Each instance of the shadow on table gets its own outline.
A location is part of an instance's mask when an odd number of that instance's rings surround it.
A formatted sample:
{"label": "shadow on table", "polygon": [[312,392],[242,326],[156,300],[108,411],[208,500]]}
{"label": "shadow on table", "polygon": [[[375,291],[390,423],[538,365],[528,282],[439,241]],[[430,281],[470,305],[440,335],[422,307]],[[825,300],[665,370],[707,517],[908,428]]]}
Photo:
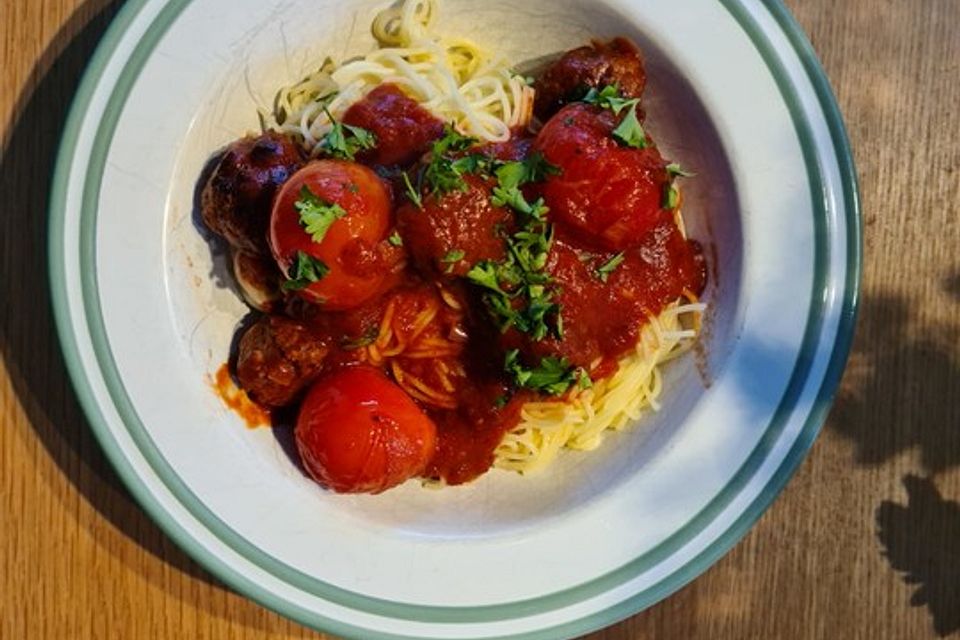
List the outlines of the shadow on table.
{"label": "shadow on table", "polygon": [[[177,569],[211,585],[220,585],[217,581],[178,549],[133,501],[107,461],[84,418],[66,372],[55,331],[49,298],[46,235],[49,185],[59,141],[69,107],[84,68],[101,36],[123,2],[100,0],[82,5],[54,38],[34,68],[12,112],[0,159],[0,234],[20,241],[5,243],[7,253],[1,256],[2,274],[0,281],[0,348],[15,391],[42,445],[80,494],[118,530],[153,555]],[[244,615],[239,610],[229,615]]]}
{"label": "shadow on table", "polygon": [[[942,636],[960,631],[960,503],[943,499],[934,482],[939,475],[960,465],[960,359],[958,353],[960,322],[949,325],[924,322],[924,311],[900,296],[867,296],[863,302],[857,341],[831,423],[832,427],[855,444],[857,462],[877,466],[912,448],[917,450],[927,477],[908,475],[903,481],[908,493],[907,506],[885,499],[875,513],[879,540],[892,569],[904,573],[905,583],[918,586],[911,599],[912,606],[928,606],[936,632]],[[943,279],[943,287],[948,296],[943,303],[960,308],[960,273]]]}
{"label": "shadow on table", "polygon": [[855,345],[830,423],[833,429],[855,444],[857,462],[867,465],[878,465],[911,448],[918,448],[924,468],[931,473],[938,474],[960,465],[960,364],[957,347],[960,336],[960,321],[952,326],[925,323],[917,316],[924,311],[904,298],[889,295],[867,296],[863,300]]}
{"label": "shadow on table", "polygon": [[876,512],[878,536],[892,567],[903,574],[906,584],[919,585],[911,598],[911,605],[929,607],[935,630],[939,635],[944,636],[960,631],[960,503],[944,500],[931,479],[909,475],[903,479],[908,495],[907,506],[885,500]]}

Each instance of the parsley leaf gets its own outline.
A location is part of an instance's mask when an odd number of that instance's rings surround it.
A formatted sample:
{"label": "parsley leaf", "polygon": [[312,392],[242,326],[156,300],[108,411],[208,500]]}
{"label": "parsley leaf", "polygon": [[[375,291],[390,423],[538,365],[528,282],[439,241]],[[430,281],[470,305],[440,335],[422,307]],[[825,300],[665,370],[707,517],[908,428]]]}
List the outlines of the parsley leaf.
{"label": "parsley leaf", "polygon": [[547,225],[541,223],[528,225],[507,239],[507,258],[501,262],[483,261],[474,265],[466,275],[467,279],[486,290],[483,299],[490,314],[503,332],[513,327],[539,341],[552,333],[558,338],[562,337],[562,325],[559,305],[554,298],[555,292],[551,289],[552,280],[545,271],[549,249],[552,242],[552,229]]}
{"label": "parsley leaf", "polygon": [[607,282],[609,275],[619,267],[625,261],[625,256],[623,252],[620,252],[613,256],[605,263],[599,267],[598,267],[596,271],[599,278],[602,282]]}
{"label": "parsley leaf", "polygon": [[528,202],[520,189],[523,185],[545,179],[548,175],[555,175],[559,173],[559,168],[546,161],[542,154],[534,153],[522,161],[513,161],[500,164],[494,172],[499,185],[492,190],[492,203],[496,206],[508,206],[538,222],[544,220],[545,214],[550,210],[545,206],[543,198],[539,198],[532,204]]}
{"label": "parsley leaf", "polygon": [[519,358],[519,350],[514,349],[506,353],[504,368],[518,386],[552,395],[560,395],[566,392],[574,382],[578,381],[578,369],[571,367],[566,358],[550,356],[542,358],[538,366],[532,369],[525,368]]}
{"label": "parsley leaf", "polygon": [[669,209],[675,209],[679,205],[680,199],[679,192],[674,184],[677,177],[693,177],[697,174],[682,169],[678,163],[671,163],[666,166],[669,181],[665,188],[662,203],[662,208]]}
{"label": "parsley leaf", "polygon": [[499,282],[497,265],[490,261],[482,261],[475,264],[466,274],[467,279],[479,286],[503,295],[507,295],[501,288]]}
{"label": "parsley leaf", "polygon": [[376,137],[371,131],[360,127],[344,124],[334,119],[325,105],[324,111],[333,127],[322,140],[320,147],[329,155],[339,159],[354,160],[357,152],[374,148],[377,144]]}
{"label": "parsley leaf", "polygon": [[637,115],[638,98],[631,99],[623,98],[617,85],[608,85],[599,91],[595,88],[591,88],[581,101],[612,111],[617,116],[625,109],[629,109],[617,127],[612,132],[612,137],[623,145],[633,148],[642,149],[649,146],[649,142]]}
{"label": "parsley leaf", "polygon": [[455,263],[463,259],[466,255],[464,251],[459,249],[455,249],[448,252],[440,261],[448,265],[446,272],[448,273],[452,273]]}
{"label": "parsley leaf", "polygon": [[403,246],[403,240],[399,233],[395,229],[388,238],[388,242],[395,247],[399,247]]}
{"label": "parsley leaf", "polygon": [[370,329],[365,333],[357,338],[351,339],[345,337],[341,340],[340,347],[345,350],[349,351],[358,349],[372,344],[377,338],[379,334],[379,328],[375,326]]}
{"label": "parsley leaf", "polygon": [[457,158],[451,158],[449,154],[466,150],[478,141],[473,138],[465,136],[459,133],[451,126],[447,125],[444,132],[444,136],[432,144],[430,160],[423,172],[423,179],[430,187],[433,194],[444,194],[454,190],[466,190],[466,184],[462,176],[467,173],[472,173],[478,170],[486,159],[478,154]]}
{"label": "parsley leaf", "polygon": [[666,185],[662,204],[662,208],[667,209],[675,209],[679,204],[679,193],[672,182]]}
{"label": "parsley leaf", "polygon": [[423,210],[423,205],[419,187],[415,188],[406,172],[402,172],[403,179],[405,186],[407,195],[410,200],[418,209]]}
{"label": "parsley leaf", "polygon": [[678,163],[671,163],[666,166],[666,170],[671,178],[676,177],[694,177],[697,175],[695,173],[684,170]]}
{"label": "parsley leaf", "polygon": [[293,269],[292,277],[282,284],[283,291],[295,291],[303,289],[323,279],[330,271],[329,267],[322,261],[302,251],[298,251],[296,255],[296,260]]}
{"label": "parsley leaf", "polygon": [[340,205],[328,202],[320,198],[305,185],[301,189],[298,199],[294,204],[295,209],[299,212],[299,221],[314,242],[318,243],[322,242],[330,226],[336,221],[346,216],[346,212]]}
{"label": "parsley leaf", "polygon": [[577,369],[577,383],[580,389],[583,390],[589,389],[593,387],[593,382],[588,372],[582,368]]}
{"label": "parsley leaf", "polygon": [[645,132],[637,117],[636,108],[638,101],[632,101],[633,103],[619,125],[612,131],[612,135],[617,141],[626,146],[638,149],[643,149],[649,146]]}

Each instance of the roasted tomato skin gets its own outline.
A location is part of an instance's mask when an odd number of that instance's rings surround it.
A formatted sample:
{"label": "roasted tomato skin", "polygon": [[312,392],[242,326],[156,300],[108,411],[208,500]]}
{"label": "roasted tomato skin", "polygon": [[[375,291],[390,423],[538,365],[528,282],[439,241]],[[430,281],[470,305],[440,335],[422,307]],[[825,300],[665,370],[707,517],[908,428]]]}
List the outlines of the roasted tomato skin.
{"label": "roasted tomato skin", "polygon": [[579,103],[566,106],[550,119],[538,135],[533,148],[543,154],[546,160],[560,168],[559,174],[550,176],[542,186],[542,193],[554,219],[560,222],[598,248],[617,251],[638,246],[658,221],[669,180],[665,162],[652,141],[643,150],[622,146],[611,136],[620,119],[610,111],[595,106]]}
{"label": "roasted tomato skin", "polygon": [[[342,310],[356,307],[379,293],[386,275],[390,270],[382,244],[390,225],[391,203],[389,188],[375,172],[360,164],[338,160],[321,160],[309,164],[291,177],[275,197],[270,223],[270,243],[274,257],[283,273],[292,278],[298,252],[303,252],[323,262],[330,271],[322,278],[299,291],[302,296],[331,310]],[[331,224],[321,242],[315,242],[301,224],[299,211],[295,206],[304,187],[323,201],[341,206],[347,214]]]}
{"label": "roasted tomato skin", "polygon": [[380,493],[422,473],[436,449],[436,426],[402,389],[372,367],[360,365],[341,369],[317,381],[304,398],[295,428],[295,438],[305,468],[318,483],[338,493]]}

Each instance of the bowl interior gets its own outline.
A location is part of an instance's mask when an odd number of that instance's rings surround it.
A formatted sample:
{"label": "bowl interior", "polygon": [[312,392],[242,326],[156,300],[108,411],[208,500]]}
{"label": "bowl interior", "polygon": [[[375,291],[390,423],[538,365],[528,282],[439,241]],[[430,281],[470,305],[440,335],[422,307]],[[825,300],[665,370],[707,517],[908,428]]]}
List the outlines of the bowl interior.
{"label": "bowl interior", "polygon": [[[334,496],[317,487],[298,470],[288,428],[250,430],[215,398],[204,408],[206,421],[225,444],[242,448],[251,466],[272,477],[280,491],[302,492],[312,500],[337,503],[338,512],[373,525],[425,536],[487,536],[537,526],[589,504],[637,473],[684,438],[686,420],[724,364],[735,340],[739,311],[742,307],[743,233],[733,168],[709,107],[660,45],[657,35],[617,9],[615,3],[533,2],[505,11],[506,2],[474,3],[463,0],[444,0],[438,32],[468,36],[507,55],[522,69],[593,39],[624,35],[638,43],[647,62],[646,126],[665,156],[697,174],[683,183],[685,224],[689,235],[703,244],[709,266],[709,283],[705,299],[709,306],[703,337],[696,353],[667,366],[662,411],[647,415],[625,432],[609,435],[597,451],[563,453],[547,471],[526,476],[494,470],[469,485],[439,491],[426,489],[414,481],[381,496]],[[374,48],[368,27],[383,2],[320,2],[303,0],[265,18],[241,40],[222,52],[227,65],[212,76],[188,128],[176,142],[179,150],[166,202],[164,229],[164,271],[169,319],[175,325],[186,370],[201,385],[226,361],[236,329],[250,312],[238,296],[222,245],[206,233],[195,211],[198,180],[211,157],[228,142],[258,128],[257,109],[268,107],[276,90],[318,66],[328,54],[338,61]]]}

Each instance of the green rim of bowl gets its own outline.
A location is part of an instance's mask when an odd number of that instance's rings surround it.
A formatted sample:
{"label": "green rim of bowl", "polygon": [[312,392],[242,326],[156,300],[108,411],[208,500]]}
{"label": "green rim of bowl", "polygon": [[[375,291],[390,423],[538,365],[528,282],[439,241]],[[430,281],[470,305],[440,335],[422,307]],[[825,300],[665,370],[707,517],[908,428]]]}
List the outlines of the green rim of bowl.
{"label": "green rim of bowl", "polygon": [[[800,355],[781,403],[758,445],[724,489],[683,528],[655,548],[610,573],[562,591],[515,603],[474,607],[423,606],[383,600],[346,591],[297,571],[259,550],[211,513],[177,476],[150,439],[124,389],[110,351],[99,306],[95,268],[95,219],[102,173],[117,122],[137,76],[158,42],[191,0],[170,0],[158,13],[126,61],[111,94],[91,151],[91,160],[85,177],[80,227],[83,300],[98,363],[117,410],[138,447],[156,475],[188,511],[226,546],[282,581],[322,599],[377,616],[439,624],[472,624],[519,618],[561,608],[601,594],[633,578],[686,544],[724,509],[761,464],[793,408],[792,403],[805,385],[822,327],[827,281],[827,208],[822,177],[811,132],[796,92],[775,50],[740,0],[719,0],[746,33],[766,63],[791,113],[806,162],[815,214],[815,271],[813,296]],[[814,88],[829,129],[841,175],[847,236],[847,263],[837,334],[816,401],[790,450],[763,490],[724,533],[694,558],[655,585],[611,607],[561,625],[503,638],[552,639],[582,634],[613,623],[658,602],[703,572],[740,540],[783,488],[817,436],[833,398],[851,346],[858,302],[861,261],[861,225],[856,173],[843,121],[823,69],[799,25],[779,0],[765,0],[765,5],[797,53]],[[334,620],[280,598],[203,549],[196,539],[157,501],[114,441],[87,379],[74,338],[65,282],[64,228],[67,185],[83,119],[106,66],[131,24],[150,0],[129,0],[115,19],[90,62],[67,121],[53,182],[50,213],[50,281],[56,322],[69,373],[92,428],[117,471],[141,505],[169,536],[225,583],[273,610],[312,627],[350,637],[398,639],[410,636],[381,633]]]}

